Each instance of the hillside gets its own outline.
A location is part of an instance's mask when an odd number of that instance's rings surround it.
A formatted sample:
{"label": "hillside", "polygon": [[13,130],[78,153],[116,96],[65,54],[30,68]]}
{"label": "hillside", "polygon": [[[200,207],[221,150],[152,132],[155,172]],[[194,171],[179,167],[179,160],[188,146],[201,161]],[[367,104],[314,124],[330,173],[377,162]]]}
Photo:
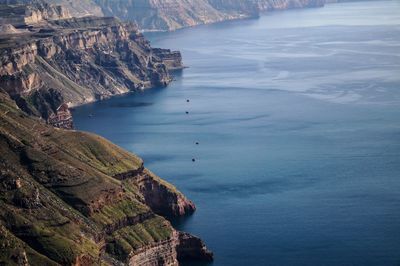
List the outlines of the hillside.
{"label": "hillside", "polygon": [[160,179],[144,167],[142,160],[98,136],[82,132],[57,129],[29,116],[19,109],[3,90],[0,94],[0,243],[2,250],[0,257],[0,264],[11,265],[116,265],[120,263],[135,265],[151,265],[162,262],[161,265],[177,265],[180,258],[210,260],[212,255],[205,247],[201,240],[188,234],[176,231],[166,219],[158,215],[179,216],[189,214],[195,210],[195,206],[171,185]]}

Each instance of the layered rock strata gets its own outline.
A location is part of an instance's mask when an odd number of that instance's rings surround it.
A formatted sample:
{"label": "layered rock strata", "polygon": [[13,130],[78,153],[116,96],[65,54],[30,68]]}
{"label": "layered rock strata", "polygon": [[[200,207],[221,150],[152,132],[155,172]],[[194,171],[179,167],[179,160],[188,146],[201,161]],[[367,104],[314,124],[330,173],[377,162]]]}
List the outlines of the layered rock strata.
{"label": "layered rock strata", "polygon": [[[194,210],[194,205],[174,187],[156,176],[144,167],[141,159],[98,136],[87,133],[53,128],[40,120],[24,113],[6,93],[0,90],[0,248],[0,264],[11,265],[177,265],[184,259],[211,260],[212,255],[201,240],[186,233],[176,231],[166,219],[158,215],[159,210],[163,210],[163,215],[174,216],[184,215]],[[163,200],[153,204],[148,203],[149,195],[156,197],[159,190]]]}
{"label": "layered rock strata", "polygon": [[113,18],[86,17],[51,21],[46,25],[31,29],[29,33],[14,35],[6,34],[0,35],[0,87],[7,91],[24,111],[41,117],[54,125],[72,125],[72,122],[65,121],[68,111],[62,108],[66,103],[69,107],[106,98],[131,91],[166,85],[172,80],[169,70],[182,68],[182,58],[179,52],[152,48],[149,43],[132,23],[122,23]]}
{"label": "layered rock strata", "polygon": [[50,4],[46,2],[35,1],[31,1],[29,5],[21,4],[6,4],[13,1],[8,1],[0,0],[0,25],[5,24],[10,24],[14,26],[18,26],[31,25],[43,22],[49,20],[54,20],[70,18],[72,17],[68,9],[60,5],[56,5]]}
{"label": "layered rock strata", "polygon": [[189,0],[185,1],[173,0],[93,0],[102,8],[103,14],[118,17],[123,20],[132,20],[136,22],[141,29],[148,31],[162,31],[175,30],[180,28],[229,20],[258,17],[261,12],[272,10],[279,10],[292,8],[319,7],[324,5],[326,0],[229,0]]}
{"label": "layered rock strata", "polygon": [[44,6],[49,5],[52,7],[57,7],[57,9],[68,10],[68,14],[74,17],[95,16],[103,16],[101,8],[92,0],[0,0],[0,5],[7,6],[15,5],[33,6]]}
{"label": "layered rock strata", "polygon": [[[208,24],[222,21],[257,17],[262,12],[273,10],[281,10],[293,8],[322,7],[328,0],[187,0],[183,1],[179,0],[88,0],[84,1],[72,0],[41,0],[41,1],[66,8],[69,12],[75,16],[81,16],[94,15],[99,16],[103,15],[116,17],[124,21],[132,21],[136,22],[141,30],[148,31],[167,31],[204,24]],[[25,3],[29,0],[0,0],[0,1],[13,1],[17,3]]]}

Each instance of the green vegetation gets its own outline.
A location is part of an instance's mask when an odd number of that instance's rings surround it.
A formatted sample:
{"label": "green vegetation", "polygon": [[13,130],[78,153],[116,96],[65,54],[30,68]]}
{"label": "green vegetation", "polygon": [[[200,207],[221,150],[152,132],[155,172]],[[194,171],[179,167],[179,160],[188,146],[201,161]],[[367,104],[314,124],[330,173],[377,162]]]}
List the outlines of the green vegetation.
{"label": "green vegetation", "polygon": [[[4,93],[0,91],[0,244],[1,249],[0,264],[15,265],[20,261],[26,259],[32,265],[70,265],[83,258],[89,264],[107,264],[106,260],[101,262],[102,247],[105,241],[107,255],[126,262],[128,255],[143,247],[171,238],[173,229],[168,221],[156,215],[145,205],[137,183],[134,178],[122,182],[114,178],[115,175],[140,169],[143,163],[141,159],[98,136],[88,133],[56,129],[35,118],[30,117],[17,108],[14,102]],[[152,174],[145,169],[144,172],[173,191],[178,193],[175,188]]]}
{"label": "green vegetation", "polygon": [[148,207],[134,200],[128,199],[124,199],[114,204],[105,206],[91,216],[91,219],[101,226],[103,228],[109,225],[113,225],[117,221],[121,221],[125,219],[138,216],[138,215],[143,214],[149,211]]}
{"label": "green vegetation", "polygon": [[59,264],[42,255],[31,248],[19,239],[3,226],[0,224],[0,250],[1,248],[0,257],[0,262],[7,262],[7,265],[14,266],[12,265],[18,266],[21,261],[28,260],[32,265],[55,266]]}
{"label": "green vegetation", "polygon": [[145,222],[132,226],[126,227],[113,233],[108,242],[107,249],[108,252],[113,254],[120,259],[125,260],[128,255],[132,250],[132,249],[136,250],[140,248],[155,242],[163,241],[171,238],[173,232],[169,223],[162,218],[158,216],[157,217],[145,221]]}
{"label": "green vegetation", "polygon": [[143,162],[140,158],[124,150],[101,137],[89,133],[81,132],[73,132],[57,131],[50,139],[55,142],[57,142],[61,149],[67,153],[72,157],[78,159],[107,175],[111,176],[140,168]]}

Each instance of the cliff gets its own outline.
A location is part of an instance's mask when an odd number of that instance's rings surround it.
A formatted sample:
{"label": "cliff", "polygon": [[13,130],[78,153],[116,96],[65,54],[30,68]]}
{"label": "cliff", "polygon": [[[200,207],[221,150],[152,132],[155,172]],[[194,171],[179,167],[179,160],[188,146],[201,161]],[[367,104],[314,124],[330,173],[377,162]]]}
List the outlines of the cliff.
{"label": "cliff", "polygon": [[71,18],[71,15],[68,9],[64,7],[59,5],[55,5],[44,2],[34,1],[28,5],[20,4],[5,4],[5,2],[11,2],[9,1],[0,0],[0,24],[10,24],[14,26],[21,26],[35,24],[40,23],[47,20],[56,20],[60,19]]}
{"label": "cliff", "polygon": [[123,20],[132,20],[136,22],[142,30],[149,31],[162,31],[175,30],[180,28],[193,26],[201,24],[207,24],[229,20],[257,17],[262,12],[272,10],[279,10],[292,8],[319,7],[324,5],[326,0],[259,0],[255,1],[251,0],[189,0],[185,1],[173,0],[93,0],[102,8],[103,14],[111,16],[115,16]]}
{"label": "cliff", "polygon": [[[103,16],[101,9],[93,0],[0,0],[0,5],[6,6],[31,6],[29,7],[36,6],[41,6],[46,8],[46,5],[50,5],[51,8],[55,8],[59,10],[67,10],[68,14],[74,17],[95,16]],[[15,16],[15,13],[12,15]]]}
{"label": "cliff", "polygon": [[179,52],[162,49],[153,49],[134,24],[130,23],[123,23],[113,18],[86,17],[78,18],[46,21],[46,24],[30,27],[28,31],[23,34],[0,34],[0,87],[7,91],[22,109],[28,113],[39,116],[48,121],[55,121],[54,125],[64,124],[72,125],[72,123],[60,123],[54,118],[64,118],[68,116],[65,112],[58,114],[58,110],[65,102],[69,107],[90,102],[135,90],[159,86],[166,86],[172,79],[169,73],[170,69],[178,69],[182,67],[182,59]]}
{"label": "cliff", "polygon": [[258,2],[258,6],[261,11],[277,10],[281,10],[297,8],[303,8],[320,7],[324,6],[326,4],[328,0],[259,0]]}
{"label": "cliff", "polygon": [[184,27],[188,27],[203,24],[208,24],[228,20],[257,16],[258,14],[254,1],[232,0],[189,0],[185,1],[173,0],[146,0],[142,1],[138,0],[94,0],[102,9],[104,14],[118,17],[123,20],[134,20],[142,30],[149,31],[162,31],[175,30]]}
{"label": "cliff", "polygon": [[[140,29],[146,31],[167,31],[204,24],[214,23],[229,20],[258,17],[261,12],[273,10],[280,10],[292,8],[319,7],[323,6],[327,0],[259,0],[255,1],[251,0],[187,0],[183,1],[179,0],[88,0],[84,1],[72,0],[39,0],[47,3],[60,6],[65,9],[68,9],[73,16],[79,17],[91,15],[101,16],[103,15],[116,17],[124,21],[133,21],[138,24]],[[26,4],[29,0],[0,0],[2,1]]]}
{"label": "cliff", "polygon": [[4,91],[0,92],[0,264],[12,265],[178,265],[182,259],[212,260],[212,255],[201,240],[186,233],[176,231],[167,220],[158,214],[173,216],[185,215],[194,211],[195,207],[187,198],[174,187],[156,176],[144,167],[142,159],[93,134],[54,128],[20,110],[15,103]]}

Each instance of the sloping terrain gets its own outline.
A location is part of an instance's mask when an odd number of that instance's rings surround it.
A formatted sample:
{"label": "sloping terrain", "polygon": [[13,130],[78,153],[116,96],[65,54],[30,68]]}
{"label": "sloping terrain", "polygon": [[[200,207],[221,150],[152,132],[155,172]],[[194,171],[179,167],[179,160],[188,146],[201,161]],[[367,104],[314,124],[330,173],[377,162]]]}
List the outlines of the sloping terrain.
{"label": "sloping terrain", "polygon": [[144,167],[142,160],[98,136],[87,133],[54,128],[26,114],[2,91],[0,95],[0,243],[1,249],[0,262],[9,265],[115,265],[119,263],[135,265],[177,265],[180,258],[192,258],[209,260],[213,257],[198,238],[176,231],[166,219],[159,215],[179,216],[192,213],[195,209],[194,204],[185,197],[171,185],[160,179]]}

